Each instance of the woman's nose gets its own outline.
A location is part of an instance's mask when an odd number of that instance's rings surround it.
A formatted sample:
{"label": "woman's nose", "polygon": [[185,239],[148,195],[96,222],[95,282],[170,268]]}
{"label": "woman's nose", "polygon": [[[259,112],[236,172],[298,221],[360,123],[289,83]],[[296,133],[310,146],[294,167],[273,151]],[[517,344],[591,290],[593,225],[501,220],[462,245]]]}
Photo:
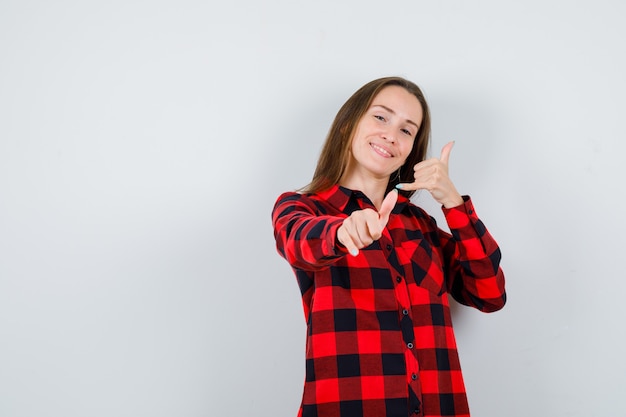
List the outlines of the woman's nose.
{"label": "woman's nose", "polygon": [[396,139],[395,140],[395,135],[393,131],[394,130],[388,129],[383,132],[382,137],[386,140],[393,143]]}

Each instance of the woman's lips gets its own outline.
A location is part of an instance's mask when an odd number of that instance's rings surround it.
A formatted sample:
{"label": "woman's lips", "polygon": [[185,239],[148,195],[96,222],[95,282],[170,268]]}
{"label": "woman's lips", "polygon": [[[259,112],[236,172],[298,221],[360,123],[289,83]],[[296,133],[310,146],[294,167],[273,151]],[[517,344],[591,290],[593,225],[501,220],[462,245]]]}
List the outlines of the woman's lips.
{"label": "woman's lips", "polygon": [[375,152],[381,156],[387,158],[393,157],[393,155],[388,150],[383,147],[373,143],[370,143],[370,145]]}

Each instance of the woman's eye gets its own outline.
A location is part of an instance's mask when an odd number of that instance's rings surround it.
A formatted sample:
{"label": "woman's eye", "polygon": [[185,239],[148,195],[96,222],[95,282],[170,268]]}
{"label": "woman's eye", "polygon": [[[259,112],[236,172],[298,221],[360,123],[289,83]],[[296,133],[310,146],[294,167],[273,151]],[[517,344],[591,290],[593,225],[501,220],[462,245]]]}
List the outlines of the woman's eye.
{"label": "woman's eye", "polygon": [[408,129],[402,129],[402,132],[406,134],[407,135],[412,136],[411,130],[410,132]]}
{"label": "woman's eye", "polygon": [[385,118],[382,116],[378,115],[374,115],[375,118],[381,121],[385,121]]}

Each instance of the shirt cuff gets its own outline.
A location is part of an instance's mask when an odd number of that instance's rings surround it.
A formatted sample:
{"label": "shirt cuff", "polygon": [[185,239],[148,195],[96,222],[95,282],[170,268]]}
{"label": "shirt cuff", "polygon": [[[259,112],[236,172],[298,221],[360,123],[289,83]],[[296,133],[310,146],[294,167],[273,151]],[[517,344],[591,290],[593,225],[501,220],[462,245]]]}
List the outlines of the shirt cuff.
{"label": "shirt cuff", "polygon": [[331,258],[336,257],[342,256],[348,254],[348,251],[346,247],[340,243],[337,237],[337,231],[342,224],[344,219],[339,220],[334,222],[330,227],[326,236],[326,240],[325,244],[327,249],[325,251],[327,255],[326,256]]}
{"label": "shirt cuff", "polygon": [[448,208],[442,207],[443,212],[450,229],[461,229],[471,224],[476,224],[478,220],[471,198],[468,195],[462,196],[464,203],[456,207]]}

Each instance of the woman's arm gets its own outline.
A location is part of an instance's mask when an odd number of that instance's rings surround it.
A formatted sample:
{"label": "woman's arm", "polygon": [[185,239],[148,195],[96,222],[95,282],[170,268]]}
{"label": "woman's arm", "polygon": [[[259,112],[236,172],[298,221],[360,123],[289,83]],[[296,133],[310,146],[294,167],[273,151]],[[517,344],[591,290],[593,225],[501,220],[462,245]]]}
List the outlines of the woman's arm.
{"label": "woman's arm", "polygon": [[503,272],[500,266],[501,253],[499,247],[476,214],[472,203],[469,197],[464,197],[464,203],[456,207],[443,209],[451,234],[440,231],[440,237],[445,259],[446,279],[449,293],[460,303],[474,307],[485,312],[492,312],[501,309],[506,302],[505,281]]}
{"label": "woman's arm", "polygon": [[272,210],[272,219],[276,243],[278,252],[287,260],[292,267],[307,270],[313,270],[320,269],[329,265],[348,253],[346,249],[337,244],[337,230],[342,224],[345,217],[325,215],[319,213],[314,201],[306,196],[293,192],[281,194]]}

